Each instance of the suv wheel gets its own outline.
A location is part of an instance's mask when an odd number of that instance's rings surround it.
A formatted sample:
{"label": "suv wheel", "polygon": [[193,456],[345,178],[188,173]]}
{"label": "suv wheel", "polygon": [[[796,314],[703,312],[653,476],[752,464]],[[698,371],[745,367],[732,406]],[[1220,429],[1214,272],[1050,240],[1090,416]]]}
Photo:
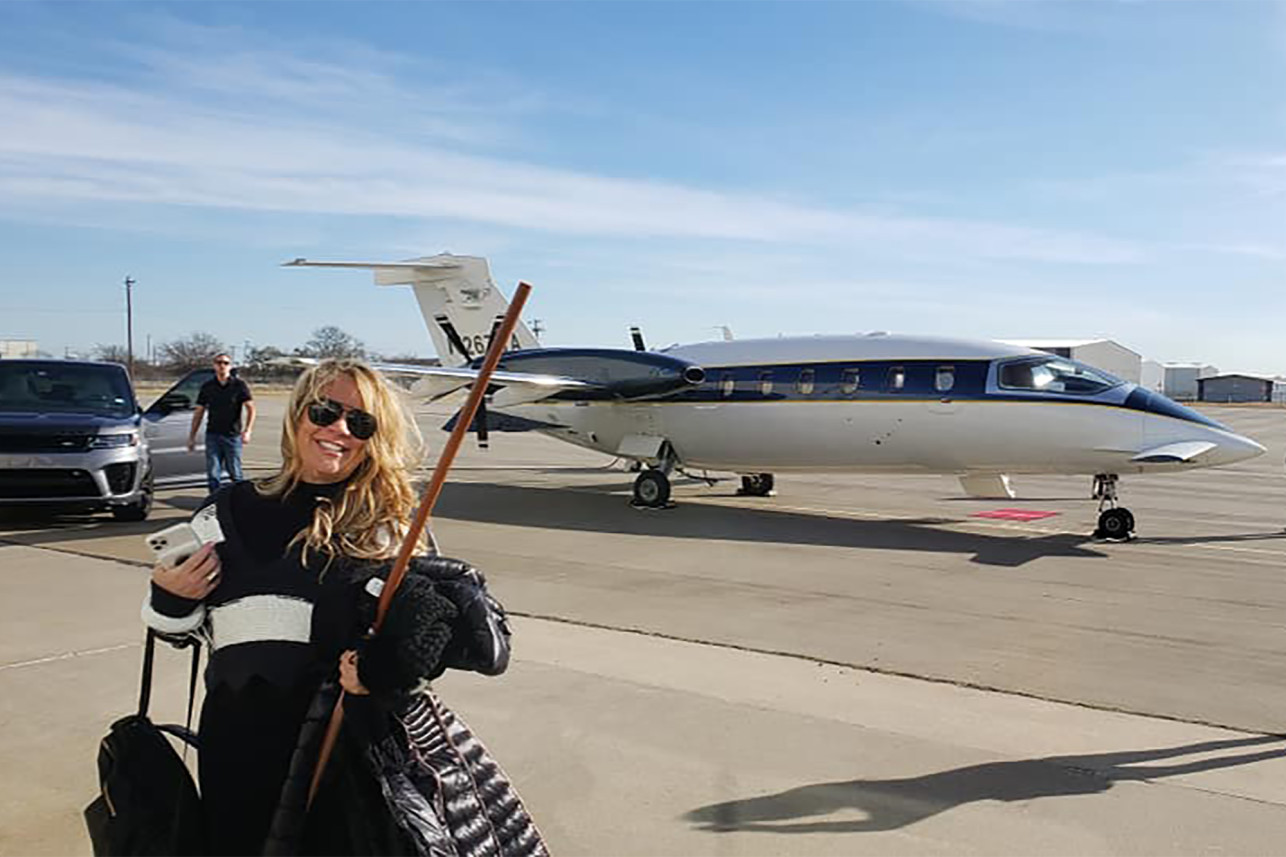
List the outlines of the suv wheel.
{"label": "suv wheel", "polygon": [[154,485],[152,475],[149,471],[144,476],[140,484],[140,491],[139,498],[133,503],[126,505],[112,507],[111,511],[114,518],[119,521],[138,522],[145,520],[148,516],[152,506]]}

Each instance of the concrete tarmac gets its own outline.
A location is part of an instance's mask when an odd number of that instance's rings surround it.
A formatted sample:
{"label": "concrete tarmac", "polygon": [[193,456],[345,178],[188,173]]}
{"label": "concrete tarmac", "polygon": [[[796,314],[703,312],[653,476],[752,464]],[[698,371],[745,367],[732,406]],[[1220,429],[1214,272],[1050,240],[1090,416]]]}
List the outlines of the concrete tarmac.
{"label": "concrete tarmac", "polygon": [[[433,523],[444,552],[475,561],[517,619],[516,664],[501,680],[453,674],[442,682],[442,694],[472,723],[513,775],[558,854],[1266,853],[1278,850],[1286,820],[1286,743],[1271,737],[1286,720],[1286,532],[1286,413],[1278,409],[1220,408],[1208,412],[1269,446],[1269,454],[1230,469],[1122,479],[1123,501],[1138,517],[1139,541],[1109,545],[1090,541],[1096,509],[1084,479],[1017,478],[1018,501],[969,501],[948,478],[779,475],[777,498],[736,498],[736,482],[675,484],[676,509],[643,513],[627,506],[631,476],[598,455],[529,435],[493,435],[491,450],[465,447]],[[0,766],[0,854],[88,852],[76,813],[93,794],[93,747],[112,718],[130,709],[136,687],[146,550],[140,538],[196,507],[202,491],[166,491],[152,520],[133,526],[96,517],[0,518]],[[263,423],[246,456],[254,472],[273,467],[281,401],[262,396]],[[181,716],[184,665],[177,654],[165,659],[168,717]],[[1057,514],[1029,524],[971,517],[1002,506]],[[422,414],[426,435],[440,445],[441,410]]]}

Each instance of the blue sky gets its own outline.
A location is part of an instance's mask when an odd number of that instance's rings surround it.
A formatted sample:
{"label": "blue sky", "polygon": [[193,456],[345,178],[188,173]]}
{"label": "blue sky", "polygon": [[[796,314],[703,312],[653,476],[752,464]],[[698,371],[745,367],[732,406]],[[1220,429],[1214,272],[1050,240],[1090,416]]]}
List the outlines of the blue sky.
{"label": "blue sky", "polygon": [[1286,2],[1123,0],[972,2],[492,2],[6,3],[0,5],[0,338],[34,338],[51,354],[124,341],[124,276],[134,276],[135,349],[203,330],[230,344],[296,346],[320,325],[337,324],[382,353],[433,353],[409,290],[374,287],[367,273],[279,268],[287,258],[398,259],[444,251],[487,256],[502,287],[524,278],[535,286],[527,316],[543,320],[546,344],[628,345],[628,326],[640,324],[653,345],[711,339],[722,324],[741,337],[882,330],[995,338],[1112,337],[1157,360],[1204,360],[1224,370],[1286,372]]}

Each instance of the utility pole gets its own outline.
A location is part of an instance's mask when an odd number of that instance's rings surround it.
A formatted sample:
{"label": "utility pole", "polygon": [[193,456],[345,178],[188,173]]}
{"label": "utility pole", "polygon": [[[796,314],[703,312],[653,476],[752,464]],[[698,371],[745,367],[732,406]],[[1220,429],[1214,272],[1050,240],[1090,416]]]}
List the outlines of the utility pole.
{"label": "utility pole", "polygon": [[539,341],[541,335],[545,329],[542,323],[542,319],[532,319],[530,327],[534,337]]}
{"label": "utility pole", "polygon": [[132,345],[132,287],[136,281],[127,275],[124,280],[124,284],[126,289],[127,305],[127,349],[128,369],[131,380],[134,380],[134,363]]}

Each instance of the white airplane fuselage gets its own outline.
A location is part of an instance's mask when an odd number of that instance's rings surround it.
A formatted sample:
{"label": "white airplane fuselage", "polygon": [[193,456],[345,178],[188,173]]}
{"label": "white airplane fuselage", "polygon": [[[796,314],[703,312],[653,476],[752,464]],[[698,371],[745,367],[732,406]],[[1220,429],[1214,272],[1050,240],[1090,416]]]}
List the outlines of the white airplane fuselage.
{"label": "white airplane fuselage", "polygon": [[[640,437],[665,439],[684,468],[743,473],[829,471],[844,472],[1117,474],[1186,469],[1232,463],[1262,453],[1263,446],[1170,400],[1108,376],[1109,386],[1086,393],[1003,385],[1000,366],[1030,358],[1072,363],[1038,351],[993,342],[883,335],[871,336],[789,338],[706,343],[667,349],[664,354],[696,363],[705,370],[705,381],[694,389],[642,401],[544,401],[495,409],[542,424],[539,431],[564,441],[613,455],[637,448]],[[1140,461],[1149,450],[1170,451]]]}
{"label": "white airplane fuselage", "polygon": [[[492,382],[490,415],[516,417],[507,428],[483,419],[486,430],[536,430],[563,441],[645,463],[666,473],[675,466],[762,476],[795,471],[958,474],[968,492],[995,490],[986,481],[1013,473],[1113,475],[1227,465],[1264,453],[1264,447],[1190,408],[1072,360],[1018,346],[989,341],[894,335],[826,336],[708,342],[653,351],[542,348],[521,322]],[[411,285],[442,363],[440,368],[384,366],[391,371],[418,377],[415,390],[432,400],[473,383],[482,350],[508,307],[483,258],[444,254],[398,262],[313,262],[299,258],[288,265],[373,270],[380,285]]]}

